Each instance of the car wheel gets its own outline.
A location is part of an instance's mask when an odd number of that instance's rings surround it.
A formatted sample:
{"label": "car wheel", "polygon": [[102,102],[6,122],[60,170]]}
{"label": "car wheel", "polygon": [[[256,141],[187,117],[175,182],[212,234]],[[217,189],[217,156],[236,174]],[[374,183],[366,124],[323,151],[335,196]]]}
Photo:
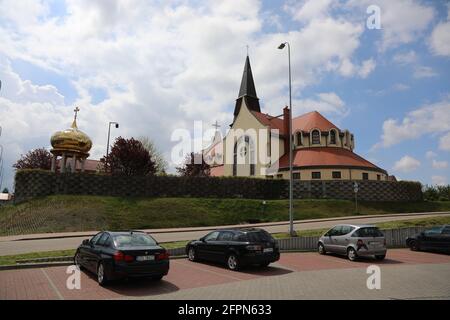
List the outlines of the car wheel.
{"label": "car wheel", "polygon": [[195,248],[191,246],[188,251],[188,258],[189,260],[195,262],[193,261],[197,261],[196,253]]}
{"label": "car wheel", "polygon": [[411,240],[413,241],[410,241],[409,245],[411,250],[414,251],[420,251],[420,247],[417,241],[415,240]]}
{"label": "car wheel", "polygon": [[355,261],[357,258],[357,254],[355,249],[351,247],[347,250],[347,256],[350,261]]}
{"label": "car wheel", "polygon": [[383,255],[375,255],[375,258],[378,260],[384,260],[386,256],[385,254]]}
{"label": "car wheel", "polygon": [[326,254],[326,251],[324,245],[321,243],[319,243],[318,248],[318,253],[322,255]]}
{"label": "car wheel", "polygon": [[107,284],[108,281],[106,275],[104,265],[102,262],[100,262],[97,268],[97,280],[99,284],[99,285],[103,286]]}
{"label": "car wheel", "polygon": [[78,268],[79,270],[83,270],[84,268],[81,264],[81,260],[80,253],[77,251],[74,257],[74,263]]}
{"label": "car wheel", "polygon": [[227,265],[230,270],[237,271],[239,268],[239,262],[237,256],[234,254],[230,254],[228,257],[227,261]]}

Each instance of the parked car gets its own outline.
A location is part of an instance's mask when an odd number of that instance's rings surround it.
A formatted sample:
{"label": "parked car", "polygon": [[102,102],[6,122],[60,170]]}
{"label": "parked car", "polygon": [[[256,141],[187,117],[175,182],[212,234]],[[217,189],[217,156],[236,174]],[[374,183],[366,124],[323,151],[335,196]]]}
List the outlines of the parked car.
{"label": "parked car", "polygon": [[387,250],[385,238],[382,232],[376,227],[372,225],[337,225],[327,231],[324,235],[320,237],[318,244],[318,252],[321,254],[326,254],[327,252],[345,255],[347,256],[349,260],[354,261],[361,256],[375,256],[376,259],[381,260],[385,258]]}
{"label": "parked car", "polygon": [[269,233],[262,229],[252,228],[247,229],[233,229],[213,231],[198,240],[191,241],[186,246],[186,253],[190,261],[206,260],[214,262],[225,263],[232,270],[237,270],[246,265],[259,265],[266,268],[270,263],[277,261],[280,257],[279,249],[276,241]]}
{"label": "parked car", "polygon": [[409,248],[414,251],[424,250],[450,252],[450,225],[444,225],[431,228],[412,237],[408,237],[406,240],[406,243]]}
{"label": "parked car", "polygon": [[97,234],[92,238],[84,240],[76,251],[74,258],[74,263],[81,268],[84,268],[96,274],[99,285],[104,285],[111,280],[130,277],[149,277],[155,280],[161,280],[163,276],[167,275],[169,270],[169,255],[167,251],[159,245],[151,236],[146,233],[138,231],[114,232],[105,231]]}

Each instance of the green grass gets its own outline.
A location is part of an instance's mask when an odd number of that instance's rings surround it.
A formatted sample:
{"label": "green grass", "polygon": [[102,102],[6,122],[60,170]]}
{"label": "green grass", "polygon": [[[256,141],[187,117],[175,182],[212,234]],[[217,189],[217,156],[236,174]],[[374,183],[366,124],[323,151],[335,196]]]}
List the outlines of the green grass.
{"label": "green grass", "polygon": [[51,251],[41,252],[22,254],[14,255],[0,256],[0,265],[15,265],[17,260],[28,259],[45,258],[52,257],[69,256],[73,256],[75,252],[75,249],[71,250],[63,250]]}
{"label": "green grass", "polygon": [[[382,229],[387,229],[422,226],[428,227],[446,224],[450,224],[450,217],[433,217],[431,218],[426,218],[377,223],[376,225]],[[14,255],[4,256],[0,256],[0,265],[11,265],[16,264],[16,260],[39,258],[65,256],[73,256],[76,250],[59,250],[57,251],[51,251]],[[320,236],[329,229],[315,229],[313,230],[307,230],[297,231],[297,235],[302,237],[315,236]],[[164,248],[169,249],[184,247],[188,241],[178,241],[174,242],[160,243]],[[273,234],[273,236],[278,239],[288,238],[290,234],[284,233]]]}
{"label": "green grass", "polygon": [[[288,200],[268,200],[263,209],[262,200],[247,199],[183,198],[132,198],[68,195],[59,195],[41,198],[17,205],[9,205],[0,208],[0,236],[23,234],[80,231],[161,228],[206,226],[236,224],[258,221],[263,222],[284,221],[288,219]],[[355,214],[353,201],[343,200],[295,200],[294,205],[294,219],[305,219],[347,216]],[[363,202],[359,202],[359,214],[369,215],[408,212],[441,211],[450,211],[450,202]]]}

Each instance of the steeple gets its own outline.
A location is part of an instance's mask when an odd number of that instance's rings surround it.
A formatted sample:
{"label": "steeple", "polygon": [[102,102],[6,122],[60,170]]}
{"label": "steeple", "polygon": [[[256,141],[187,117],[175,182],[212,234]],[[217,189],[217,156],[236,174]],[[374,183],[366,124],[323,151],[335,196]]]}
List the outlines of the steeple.
{"label": "steeple", "polygon": [[246,59],[242,78],[239,93],[238,98],[236,102],[234,113],[235,118],[239,113],[241,104],[244,99],[246,104],[251,111],[255,111],[260,112],[260,107],[259,100],[257,96],[254,82],[252,72],[248,54]]}

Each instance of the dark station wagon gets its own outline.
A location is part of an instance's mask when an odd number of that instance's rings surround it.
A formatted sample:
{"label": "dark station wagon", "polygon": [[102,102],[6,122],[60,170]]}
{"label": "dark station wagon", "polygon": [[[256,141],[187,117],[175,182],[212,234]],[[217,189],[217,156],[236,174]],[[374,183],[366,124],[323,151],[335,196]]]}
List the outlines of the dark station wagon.
{"label": "dark station wagon", "polygon": [[275,240],[269,233],[262,229],[252,228],[246,229],[237,229],[219,230],[211,232],[198,240],[191,241],[186,246],[186,253],[190,261],[206,260],[214,262],[225,263],[232,270],[237,270],[246,265],[258,265],[265,267],[271,263],[279,260],[280,256],[278,245]]}

